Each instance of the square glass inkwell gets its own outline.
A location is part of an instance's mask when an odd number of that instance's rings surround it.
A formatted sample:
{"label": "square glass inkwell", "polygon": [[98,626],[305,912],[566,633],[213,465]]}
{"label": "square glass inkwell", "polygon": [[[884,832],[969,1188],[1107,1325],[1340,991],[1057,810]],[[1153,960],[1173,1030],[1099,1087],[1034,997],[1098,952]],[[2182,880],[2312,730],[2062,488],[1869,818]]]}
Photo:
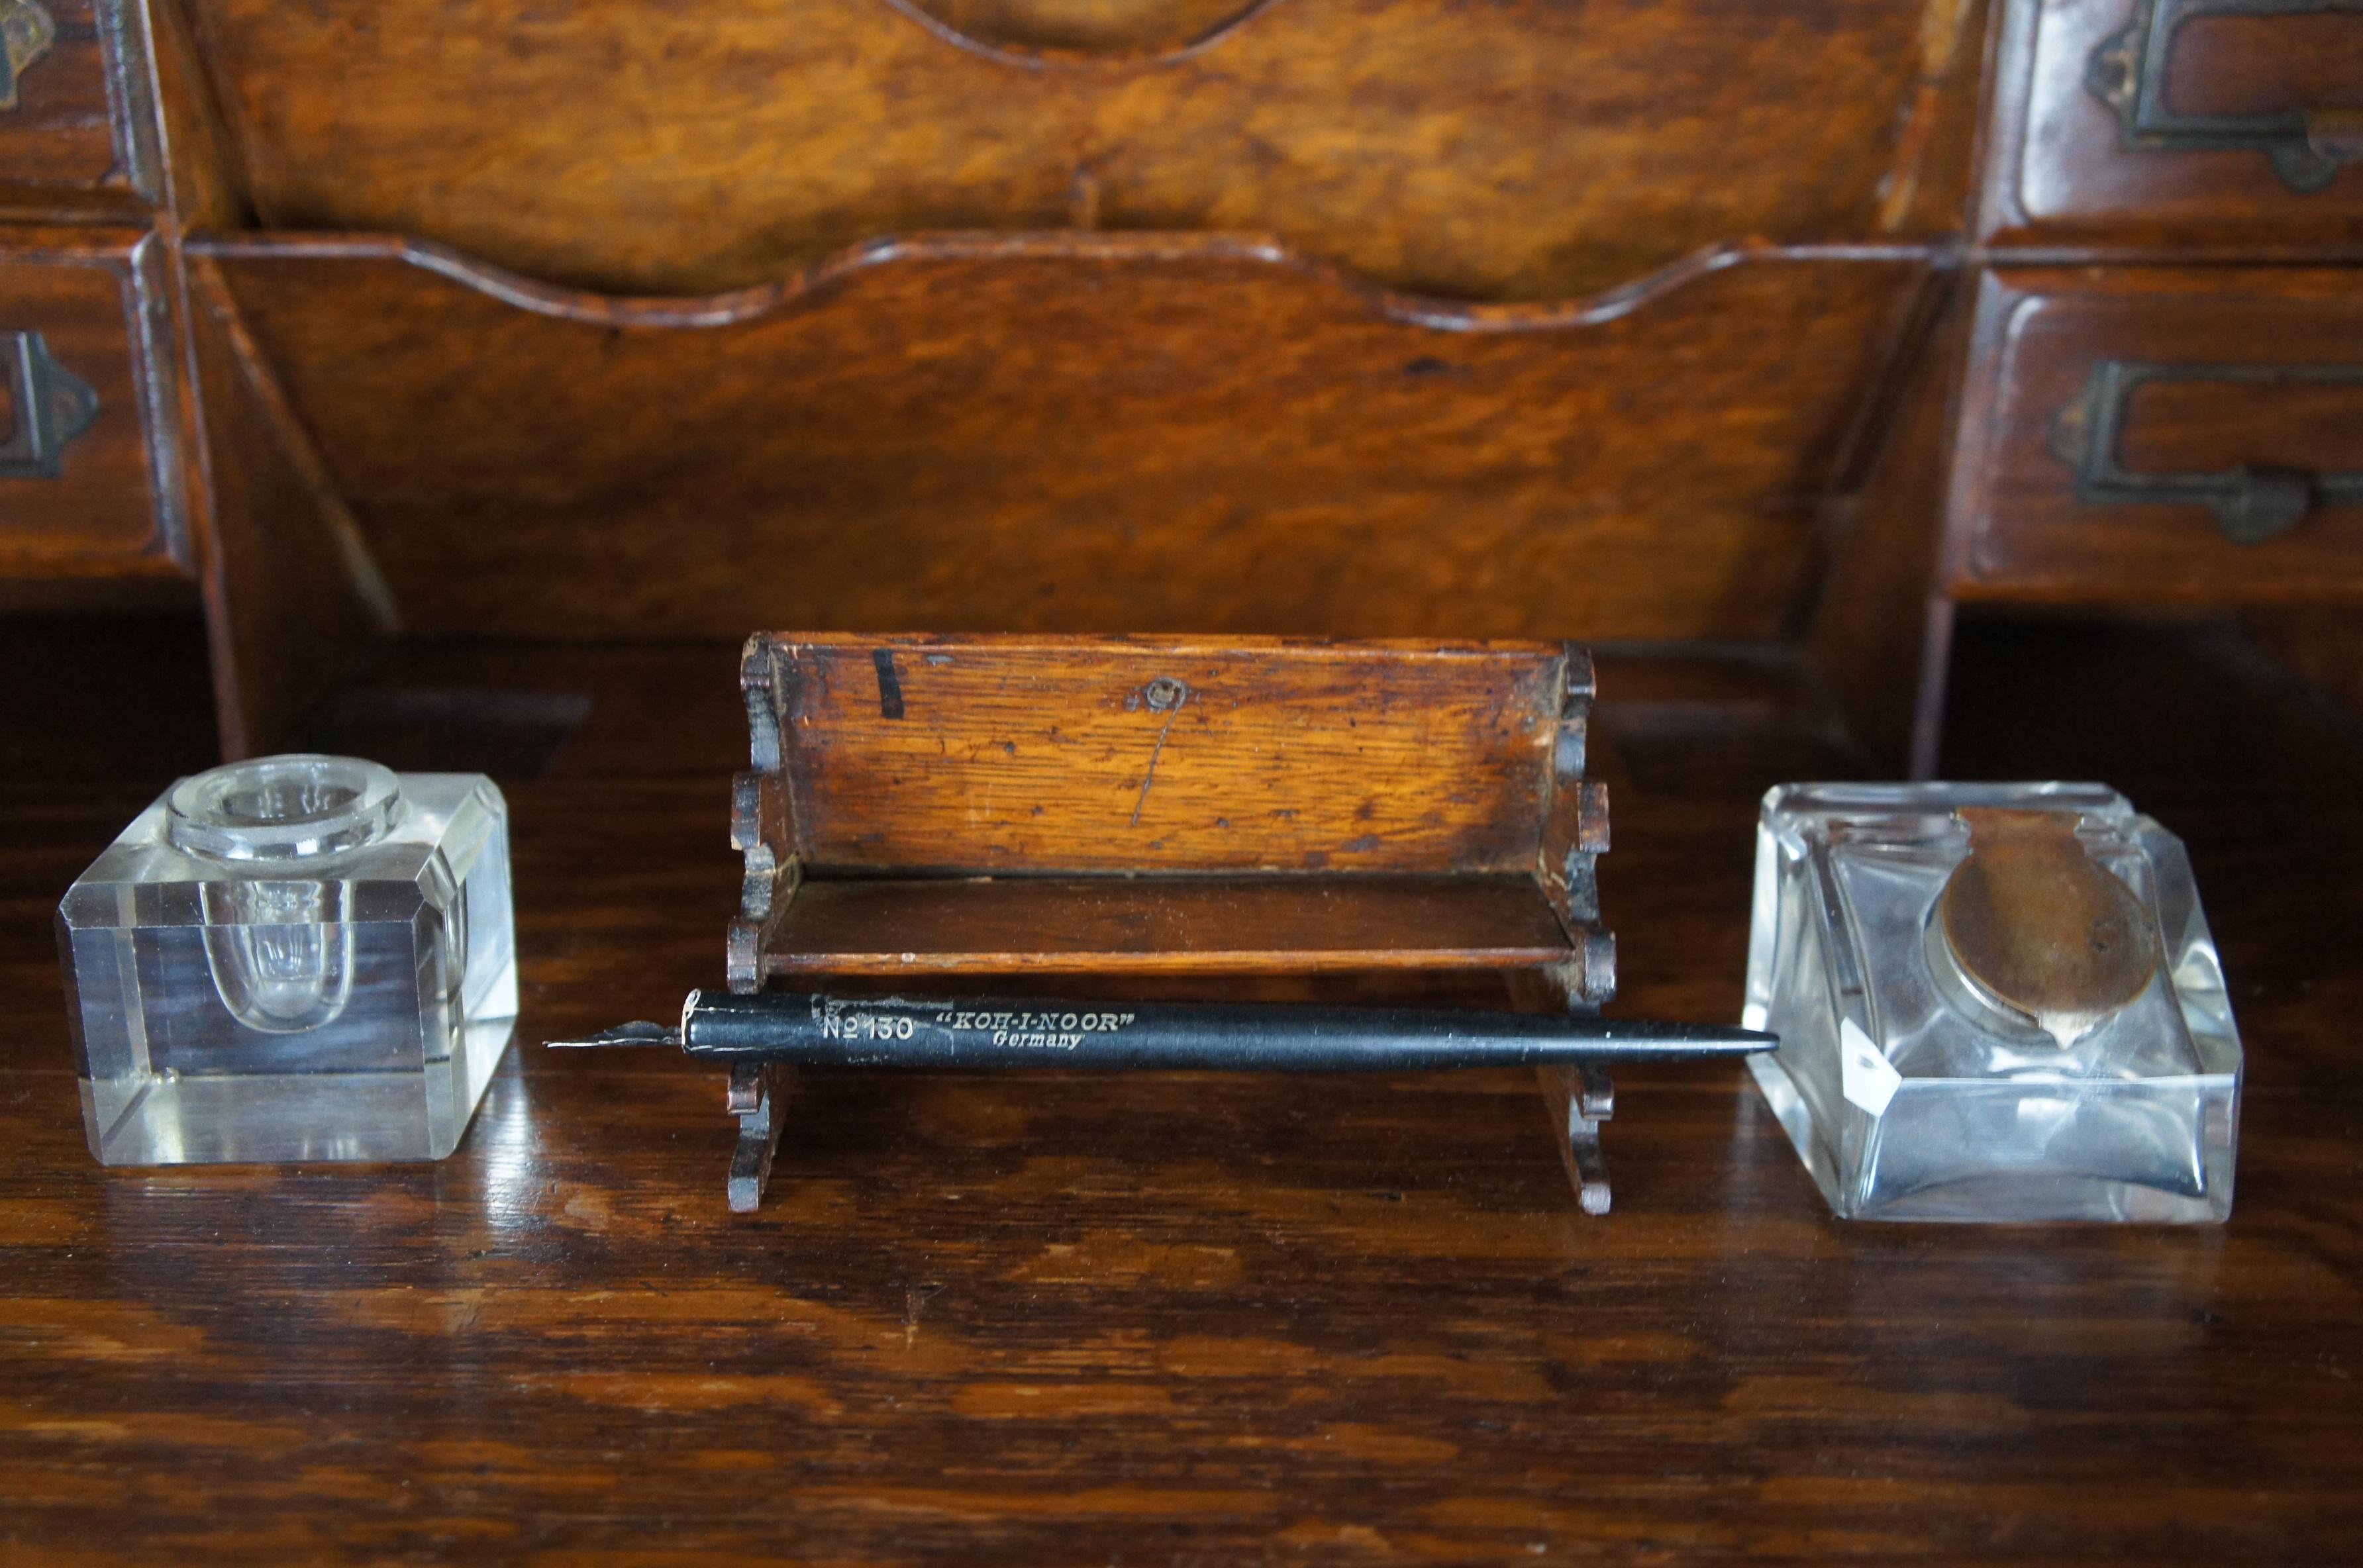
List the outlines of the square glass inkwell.
{"label": "square glass inkwell", "polygon": [[1744,1023],[1781,1034],[1780,1050],[1749,1060],[1760,1088],[1834,1211],[1845,1218],[1901,1220],[2222,1221],[2231,1209],[2242,1055],[2217,957],[2181,843],[2113,790],[2094,784],[1788,784],[1765,796],[1759,829]]}
{"label": "square glass inkwell", "polygon": [[282,756],[224,767],[181,781],[137,818],[73,885],[59,906],[58,924],[89,1146],[107,1165],[442,1158],[457,1144],[508,1041],[517,1008],[505,801],[491,779],[477,775],[404,774],[347,756]]}

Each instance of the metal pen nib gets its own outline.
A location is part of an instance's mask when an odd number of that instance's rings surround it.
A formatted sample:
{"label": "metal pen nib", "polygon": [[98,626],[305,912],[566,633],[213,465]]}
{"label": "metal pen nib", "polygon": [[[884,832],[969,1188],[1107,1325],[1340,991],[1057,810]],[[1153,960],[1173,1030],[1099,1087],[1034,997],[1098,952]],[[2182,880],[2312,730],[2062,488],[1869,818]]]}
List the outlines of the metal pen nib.
{"label": "metal pen nib", "polygon": [[545,1044],[552,1048],[582,1048],[642,1046],[669,1046],[679,1048],[682,1043],[680,1030],[645,1021],[635,1021],[602,1031],[584,1039],[547,1041]]}

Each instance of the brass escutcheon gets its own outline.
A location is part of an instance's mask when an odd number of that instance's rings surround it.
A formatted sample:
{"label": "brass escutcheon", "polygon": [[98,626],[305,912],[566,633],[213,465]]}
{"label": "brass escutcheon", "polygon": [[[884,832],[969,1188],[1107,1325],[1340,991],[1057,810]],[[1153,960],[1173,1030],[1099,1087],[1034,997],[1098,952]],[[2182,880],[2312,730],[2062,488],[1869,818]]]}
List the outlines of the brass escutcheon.
{"label": "brass escutcheon", "polygon": [[50,50],[57,39],[57,26],[50,12],[36,0],[0,0],[0,111],[17,108],[18,82],[23,73]]}

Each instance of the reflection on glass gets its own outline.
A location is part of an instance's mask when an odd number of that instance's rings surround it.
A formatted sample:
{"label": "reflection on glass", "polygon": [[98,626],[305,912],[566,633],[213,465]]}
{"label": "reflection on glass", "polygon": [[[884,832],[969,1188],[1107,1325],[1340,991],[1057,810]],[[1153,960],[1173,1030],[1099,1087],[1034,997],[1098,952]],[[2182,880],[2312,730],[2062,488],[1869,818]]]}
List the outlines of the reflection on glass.
{"label": "reflection on glass", "polygon": [[347,885],[340,881],[254,881],[204,883],[200,894],[205,919],[205,953],[216,992],[227,1009],[246,1027],[269,1033],[300,1032],[331,1023],[344,1011],[352,988],[353,933],[346,920]]}

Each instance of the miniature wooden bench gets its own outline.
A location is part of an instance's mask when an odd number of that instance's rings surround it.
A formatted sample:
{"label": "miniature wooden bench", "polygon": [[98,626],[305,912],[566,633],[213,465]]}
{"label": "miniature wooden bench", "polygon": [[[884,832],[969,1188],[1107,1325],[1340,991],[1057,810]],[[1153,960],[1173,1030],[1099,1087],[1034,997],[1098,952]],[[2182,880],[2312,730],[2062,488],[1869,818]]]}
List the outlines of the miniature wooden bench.
{"label": "miniature wooden bench", "polygon": [[[1527,1009],[1596,1010],[1614,991],[1614,938],[1599,926],[1593,861],[1609,845],[1606,790],[1581,778],[1593,681],[1589,652],[1574,644],[761,634],[748,642],[742,666],[753,767],[735,783],[734,843],[746,855],[741,911],[727,938],[731,990],[910,980],[937,990],[1013,977],[1204,977],[1492,970]],[[1604,1067],[1538,1068],[1570,1177],[1586,1212],[1604,1213],[1610,1196],[1598,1135],[1614,1105]],[[729,1185],[734,1209],[756,1208],[778,1144],[788,1069],[735,1068],[728,1102],[743,1121]]]}

